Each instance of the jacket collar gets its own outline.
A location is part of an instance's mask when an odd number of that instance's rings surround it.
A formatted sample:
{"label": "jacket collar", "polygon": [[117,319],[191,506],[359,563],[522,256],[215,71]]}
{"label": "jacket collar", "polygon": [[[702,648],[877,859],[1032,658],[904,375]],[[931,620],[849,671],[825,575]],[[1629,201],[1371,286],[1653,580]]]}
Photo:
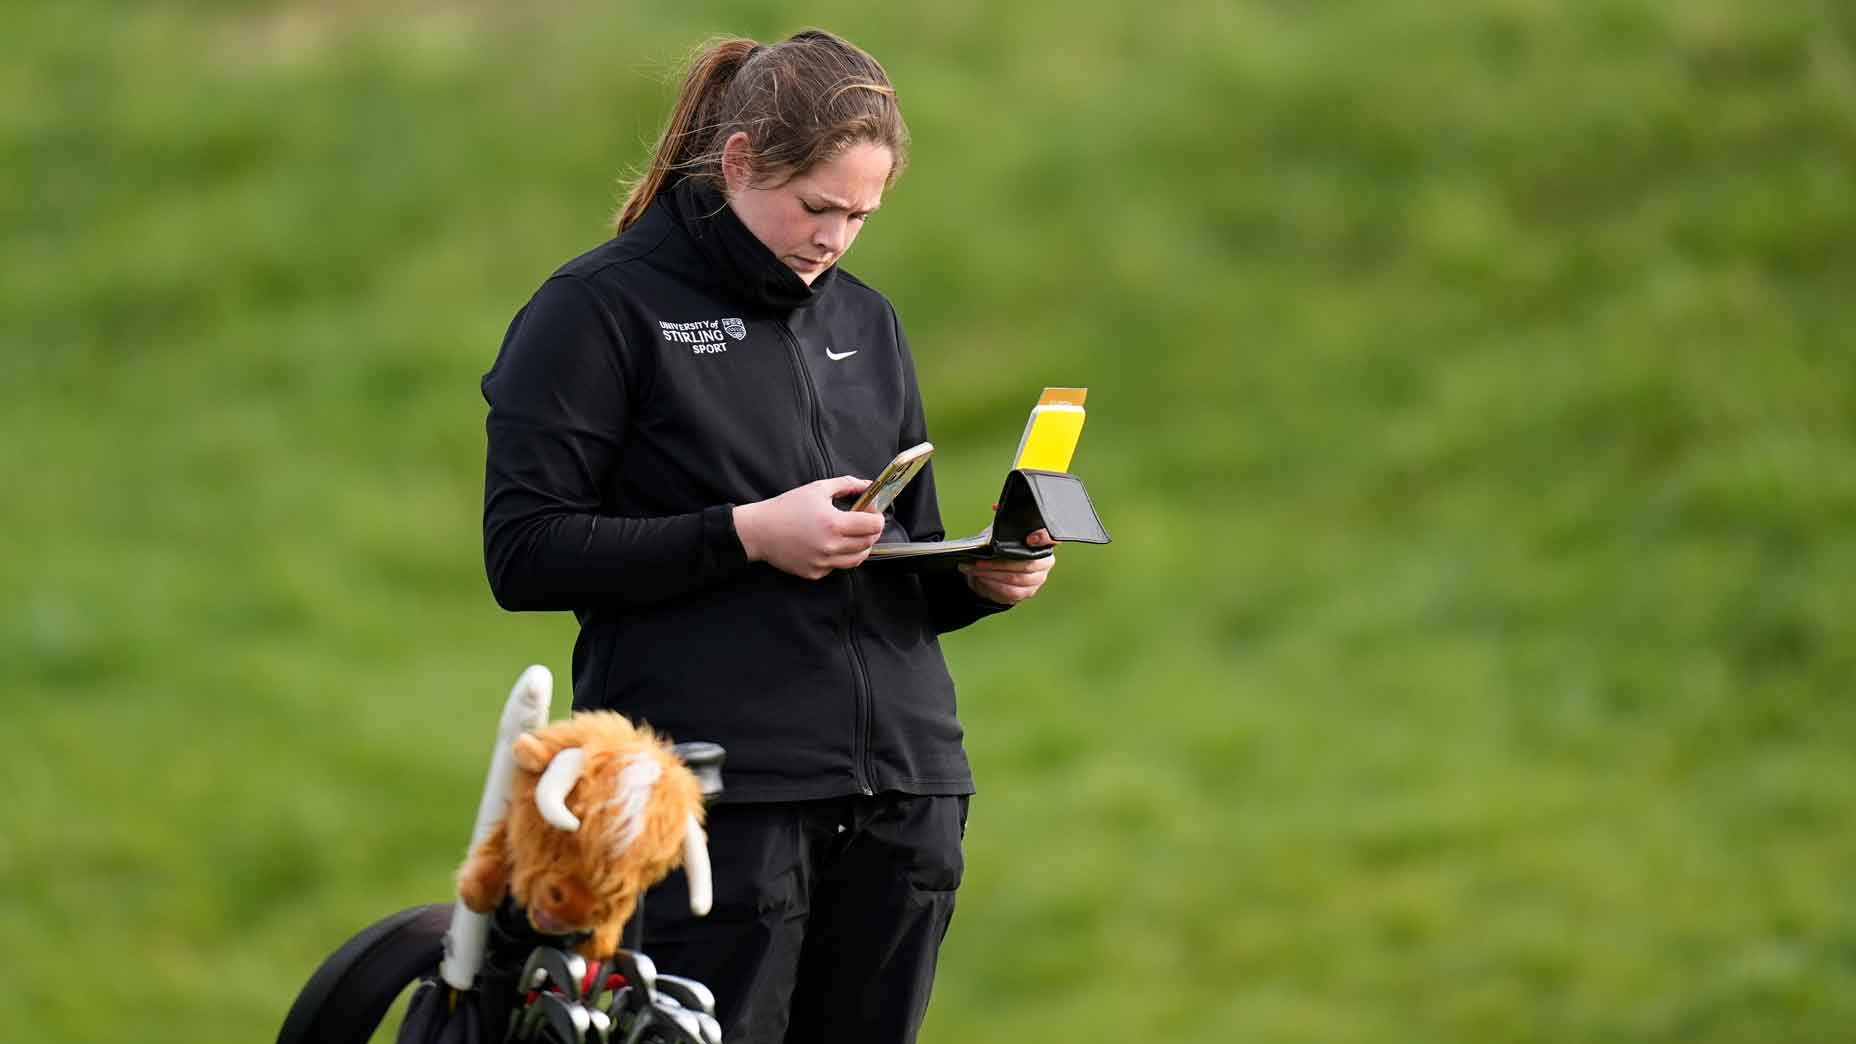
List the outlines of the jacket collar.
{"label": "jacket collar", "polygon": [[783,313],[810,306],[828,290],[838,272],[835,265],[825,270],[809,285],[782,262],[745,227],[720,193],[699,178],[685,178],[658,198],[689,238],[717,283],[746,302]]}

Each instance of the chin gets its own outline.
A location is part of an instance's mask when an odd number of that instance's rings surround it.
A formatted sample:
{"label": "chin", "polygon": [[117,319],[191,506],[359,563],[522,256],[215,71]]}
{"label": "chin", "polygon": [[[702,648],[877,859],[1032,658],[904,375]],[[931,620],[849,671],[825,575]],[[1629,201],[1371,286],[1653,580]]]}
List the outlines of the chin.
{"label": "chin", "polygon": [[789,265],[788,266],[808,287],[831,266],[821,265],[807,269]]}

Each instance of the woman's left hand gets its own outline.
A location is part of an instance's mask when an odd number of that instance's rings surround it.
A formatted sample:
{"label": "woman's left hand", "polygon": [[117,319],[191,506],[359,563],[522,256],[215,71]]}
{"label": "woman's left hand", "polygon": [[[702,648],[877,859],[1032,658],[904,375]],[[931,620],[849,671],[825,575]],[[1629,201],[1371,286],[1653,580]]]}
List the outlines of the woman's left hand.
{"label": "woman's left hand", "polygon": [[[961,564],[959,568],[971,589],[982,597],[1004,605],[1014,605],[1032,597],[1040,590],[1054,565],[1054,555],[1032,560],[990,559]],[[1047,531],[1041,528],[1026,537],[1026,545],[1033,547],[1056,546]]]}

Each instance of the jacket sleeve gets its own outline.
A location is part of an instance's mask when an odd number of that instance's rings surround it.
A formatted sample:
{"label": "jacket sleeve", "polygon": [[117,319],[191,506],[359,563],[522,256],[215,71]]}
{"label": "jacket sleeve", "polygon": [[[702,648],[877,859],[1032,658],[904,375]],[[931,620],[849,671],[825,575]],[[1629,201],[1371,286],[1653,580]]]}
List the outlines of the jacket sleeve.
{"label": "jacket sleeve", "polygon": [[[967,584],[965,575],[954,569],[924,569],[919,575],[935,632],[946,633],[1011,608],[979,595]],[[932,460],[898,496],[894,506],[895,517],[912,541],[937,541],[945,538],[945,528],[939,515]],[[905,402],[898,451],[929,439],[914,363],[899,323],[895,324],[895,332],[904,370]]]}
{"label": "jacket sleeve", "polygon": [[487,575],[497,603],[508,610],[575,610],[604,605],[641,606],[699,589],[735,573],[747,562],[733,525],[732,505],[716,505],[694,513],[654,518],[615,517],[600,512],[631,419],[627,372],[616,327],[589,287],[573,276],[556,276],[543,285],[510,325],[497,359],[481,385],[489,405],[483,526]]}

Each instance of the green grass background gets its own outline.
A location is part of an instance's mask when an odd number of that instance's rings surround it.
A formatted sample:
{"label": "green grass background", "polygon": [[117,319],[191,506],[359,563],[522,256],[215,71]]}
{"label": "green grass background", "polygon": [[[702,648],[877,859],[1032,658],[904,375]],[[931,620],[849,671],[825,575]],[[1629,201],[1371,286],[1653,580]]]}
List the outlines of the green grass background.
{"label": "green grass background", "polygon": [[481,578],[479,530],[483,406],[476,387],[510,317],[553,266],[601,240],[618,185],[665,113],[677,59],[706,34],[835,27],[887,62],[915,134],[914,162],[848,263],[897,302],[919,357],[951,530],[978,529],[1031,400],[1044,384],[1089,385],[1093,417],[1076,460],[1117,542],[1069,551],[1038,601],[947,639],[978,779],[965,882],[925,1041],[1829,1041],[1856,1026],[1856,771],[1856,356],[1856,10],[1840,0],[1494,0],[875,5],[413,2],[106,4],[70,0],[9,10],[0,54],[0,856],[0,960],[5,1040],[263,1041],[317,961],[367,921],[445,895],[469,828],[497,706],[523,665],[568,669],[569,617],[501,614]]}

